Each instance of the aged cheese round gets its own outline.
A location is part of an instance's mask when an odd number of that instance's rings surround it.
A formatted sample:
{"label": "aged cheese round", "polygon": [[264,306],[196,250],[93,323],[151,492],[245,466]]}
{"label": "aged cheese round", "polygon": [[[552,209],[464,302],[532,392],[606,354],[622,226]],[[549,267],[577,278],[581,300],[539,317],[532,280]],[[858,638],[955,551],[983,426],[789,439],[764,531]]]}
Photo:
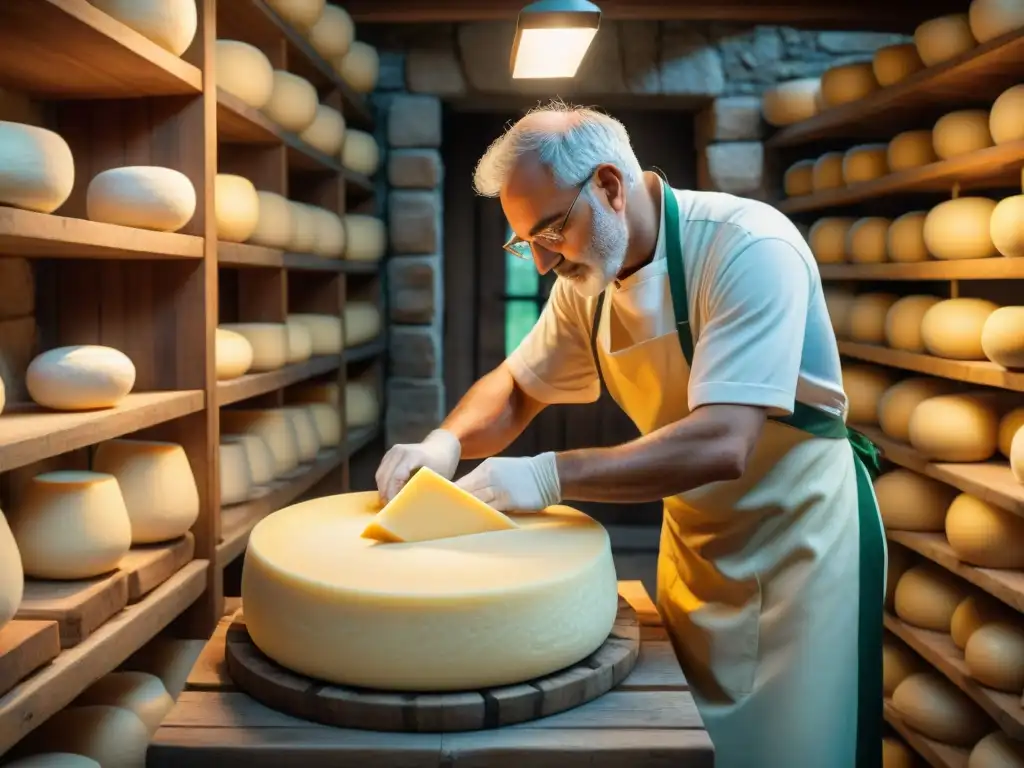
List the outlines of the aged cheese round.
{"label": "aged cheese round", "polygon": [[327,155],[336,155],[341,149],[344,139],[346,128],[346,123],[341,113],[337,110],[323,104],[319,104],[316,109],[316,115],[314,121],[300,134],[300,138],[315,149]]}
{"label": "aged cheese round", "polygon": [[989,128],[989,114],[987,110],[973,109],[952,112],[945,115],[936,122],[932,131],[933,146],[937,156],[942,159],[949,159],[984,149],[994,145]]}
{"label": "aged cheese round", "polygon": [[891,307],[898,301],[899,297],[895,294],[871,292],[858,295],[851,308],[849,322],[851,340],[862,343],[882,345],[886,342],[886,318]]}
{"label": "aged cheese round", "polygon": [[973,748],[968,759],[966,768],[1024,768],[1024,745],[1012,739],[1000,730],[996,730],[981,739]]}
{"label": "aged cheese round", "polygon": [[227,438],[220,441],[219,449],[220,503],[222,507],[243,502],[249,499],[252,493],[253,487],[252,475],[249,466],[245,445],[240,441]]}
{"label": "aged cheese round", "polygon": [[979,43],[983,43],[1020,28],[1024,27],[1024,2],[1020,0],[972,0],[968,13],[970,28],[973,36]]}
{"label": "aged cheese round", "polygon": [[866,144],[853,147],[845,153],[842,168],[844,184],[848,185],[877,179],[889,173],[887,157],[888,151],[888,144]]}
{"label": "aged cheese round", "polygon": [[911,43],[901,43],[880,48],[875,51],[872,63],[873,72],[877,82],[884,87],[900,82],[924,67],[915,45]]}
{"label": "aged cheese round", "polygon": [[93,178],[87,189],[86,204],[88,218],[94,221],[166,232],[177,232],[193,218],[196,207],[196,193],[191,181],[181,172],[168,168],[153,166],[127,166],[103,171]]}
{"label": "aged cheese round", "polygon": [[288,315],[288,322],[305,326],[311,337],[311,354],[316,355],[339,355],[344,347],[343,340],[343,324],[342,319],[334,315],[310,313],[296,313]]}
{"label": "aged cheese round", "polygon": [[25,575],[33,578],[66,580],[87,579],[114,570],[131,546],[132,526],[118,482],[112,475],[85,471],[57,471],[37,475],[26,482],[20,504],[8,518],[20,553]]}
{"label": "aged cheese round", "polygon": [[617,586],[608,535],[600,524],[572,509],[560,506],[515,518],[520,528],[455,537],[414,545],[377,543],[359,536],[379,508],[378,493],[374,491],[315,499],[276,512],[259,522],[251,533],[243,570],[242,591],[247,628],[256,646],[282,666],[317,679],[376,689],[414,691],[471,690],[526,681],[574,664],[596,650],[606,640],[617,612]]}
{"label": "aged cheese round", "polygon": [[48,752],[43,752],[5,763],[5,768],[101,768],[100,764],[90,758],[80,755],[70,753]]}
{"label": "aged cheese round", "polygon": [[275,370],[287,365],[288,355],[288,334],[286,325],[282,323],[256,322],[252,323],[222,323],[220,328],[231,331],[245,337],[254,352],[250,370],[256,372]]}
{"label": "aged cheese round", "polygon": [[862,99],[878,89],[879,85],[875,77],[872,62],[860,62],[832,67],[825,71],[821,78],[821,91],[822,99],[827,106],[833,107]]}
{"label": "aged cheese round", "polygon": [[155,733],[163,720],[173,707],[174,702],[159,677],[148,673],[136,671],[118,671],[103,676],[84,691],[74,702],[74,706],[104,705],[126,709],[136,715],[143,723],[151,735]]}
{"label": "aged cheese round", "polygon": [[190,46],[195,38],[198,26],[198,18],[196,0],[90,0],[91,4],[98,8],[176,56],[182,55]]}
{"label": "aged cheese round", "polygon": [[290,251],[298,253],[311,253],[316,243],[316,220],[313,206],[295,201],[289,201],[293,226],[291,239],[288,247]]}
{"label": "aged cheese round", "polygon": [[979,567],[1001,569],[1024,569],[1024,547],[1020,546],[1024,538],[1024,518],[968,494],[960,494],[949,507],[945,523],[946,536],[952,549],[962,561]]}
{"label": "aged cheese round", "polygon": [[295,224],[292,212],[291,201],[276,193],[264,191],[258,191],[259,205],[259,216],[257,225],[255,230],[249,239],[251,243],[271,248],[284,249],[289,247],[294,234]]}
{"label": "aged cheese round", "polygon": [[182,446],[169,442],[128,439],[115,439],[100,443],[94,454],[92,465],[94,470],[112,475],[117,478],[131,523],[133,544],[151,544],[170,540],[184,535],[198,518],[200,504],[197,486],[188,458]]}
{"label": "aged cheese round", "polygon": [[355,28],[352,18],[345,9],[333,4],[328,4],[323,7],[321,15],[309,30],[309,40],[314,49],[324,58],[330,60],[343,56],[347,53],[355,38]]}
{"label": "aged cheese round", "polygon": [[238,333],[218,327],[215,334],[215,352],[216,372],[218,380],[227,380],[236,378],[245,374],[252,365],[254,352],[252,346],[246,337]]}
{"label": "aged cheese round", "polygon": [[299,462],[304,463],[313,461],[316,457],[320,447],[318,433],[309,411],[305,406],[289,406],[281,409],[285,416],[289,420],[296,437],[296,444]]}
{"label": "aged cheese round", "polygon": [[1012,440],[1021,427],[1024,426],[1024,407],[1019,407],[1011,410],[1003,415],[1000,420],[998,439],[998,448],[1000,453],[1005,457],[1009,458],[1011,451]]}
{"label": "aged cheese round", "polygon": [[997,251],[1007,257],[1024,257],[1024,195],[1015,195],[999,201],[992,212],[990,220],[990,236]]}
{"label": "aged cheese round", "polygon": [[938,160],[933,143],[932,131],[927,129],[906,131],[898,134],[889,142],[887,152],[887,162],[891,171],[896,172],[927,165]]}
{"label": "aged cheese round", "polygon": [[999,145],[1016,141],[1024,140],[1024,83],[1012,87],[1003,92],[994,102],[990,111],[989,122],[989,130],[995,144]]}
{"label": "aged cheese round", "polygon": [[847,235],[846,252],[851,263],[881,263],[887,261],[887,245],[890,220],[882,217],[866,217],[857,220],[848,231]]}
{"label": "aged cheese round", "polygon": [[385,253],[387,242],[386,230],[383,221],[377,217],[360,214],[345,214],[343,221],[345,232],[345,244],[344,259],[355,261],[379,261]]}
{"label": "aged cheese round", "polygon": [[310,82],[287,71],[275,69],[273,73],[273,84],[271,97],[261,110],[270,119],[286,130],[296,133],[301,133],[313,123],[316,117],[318,102],[317,92]]}
{"label": "aged cheese round", "polygon": [[812,169],[812,184],[815,191],[839,188],[844,185],[843,172],[843,161],[846,155],[841,152],[826,152],[816,160]]}
{"label": "aged cheese round", "polygon": [[849,337],[849,322],[850,312],[856,297],[852,292],[842,289],[827,287],[822,291],[834,333],[838,339],[845,339]]}
{"label": "aged cheese round", "polygon": [[938,302],[925,313],[921,322],[921,335],[925,348],[933,355],[949,359],[964,360],[984,360],[985,356],[981,342],[982,330],[989,317],[998,309],[998,305],[985,299],[967,298],[956,298]]}
{"label": "aged cheese round", "polygon": [[818,113],[818,99],[820,91],[820,77],[793,80],[781,83],[765,90],[761,102],[761,112],[766,122],[775,127],[780,127],[793,124],[808,119]]}
{"label": "aged cheese round", "polygon": [[925,295],[910,295],[901,298],[891,305],[885,317],[885,344],[894,349],[920,353],[926,351],[921,330],[922,321],[928,310],[943,301],[940,297]]}
{"label": "aged cheese round", "polygon": [[45,213],[51,213],[61,207],[71,194],[75,177],[74,159],[66,141],[58,134],[42,128],[0,120],[0,204]]}
{"label": "aged cheese round", "polygon": [[784,191],[787,197],[796,197],[811,194],[813,190],[813,169],[815,161],[811,159],[805,159],[796,162],[785,171],[783,178]]}
{"label": "aged cheese round", "polygon": [[949,632],[951,619],[957,607],[968,594],[967,585],[944,569],[931,563],[924,563],[911,568],[901,576],[895,591],[895,610],[900,619],[916,627],[945,633]]}
{"label": "aged cheese round", "polygon": [[872,425],[878,423],[878,408],[880,400],[885,391],[894,383],[895,376],[887,369],[871,365],[859,364],[855,365],[844,365],[842,369],[843,386],[849,401],[847,419],[850,424]]}
{"label": "aged cheese round", "polygon": [[230,242],[244,242],[250,238],[256,229],[259,219],[259,197],[252,182],[241,176],[229,174],[217,174],[215,181],[215,207],[218,239]]}
{"label": "aged cheese round", "polygon": [[337,214],[322,208],[313,208],[314,224],[316,235],[313,252],[317,255],[326,258],[339,258],[344,254],[346,233],[342,220]]}
{"label": "aged cheese round", "polygon": [[289,318],[286,323],[286,327],[288,339],[287,363],[291,364],[302,362],[309,359],[312,355],[312,337],[308,328],[293,318]]}
{"label": "aged cheese round", "polygon": [[1024,686],[1024,629],[1018,621],[1010,622],[997,622],[984,625],[972,633],[964,649],[965,661],[970,675],[985,686],[998,690],[1019,695]]}
{"label": "aged cheese round", "polygon": [[967,642],[972,634],[979,628],[988,623],[1005,619],[1010,613],[1006,606],[983,594],[970,594],[957,607],[951,619],[950,626],[950,634],[955,645],[962,650],[966,647]]}
{"label": "aged cheese round", "polygon": [[136,714],[125,708],[101,705],[73,706],[59,711],[37,727],[24,741],[26,747],[46,750],[51,752],[60,751],[78,754],[96,761],[104,768],[138,768],[145,765],[150,734],[145,725]]}
{"label": "aged cheese round", "polygon": [[919,768],[920,763],[916,753],[900,739],[890,736],[882,738],[882,768]]}
{"label": "aged cheese round", "polygon": [[931,460],[947,462],[978,462],[987,461],[996,453],[999,421],[997,409],[991,399],[971,394],[949,394],[928,399],[918,405],[911,416],[909,432],[911,445]]}
{"label": "aged cheese round", "polygon": [[136,371],[132,361],[123,353],[113,348],[94,345],[81,345],[56,348],[42,353],[32,360],[26,372],[25,385],[33,401],[41,406],[56,410],[73,411],[115,407],[130,391],[135,384]]}
{"label": "aged cheese round", "polygon": [[816,221],[810,228],[808,242],[816,261],[821,264],[831,264],[844,262],[847,256],[846,247],[849,232],[857,220],[851,217],[824,217]]}
{"label": "aged cheese round", "polygon": [[372,134],[354,129],[348,129],[345,133],[341,157],[341,163],[344,168],[363,175],[371,176],[378,170],[380,162],[380,152],[379,147]]}
{"label": "aged cheese round", "polygon": [[380,405],[376,387],[364,382],[350,382],[346,384],[345,397],[345,414],[347,427],[359,427],[370,426],[377,423],[380,415]]}
{"label": "aged cheese round", "polygon": [[244,42],[224,39],[216,41],[215,53],[216,78],[218,87],[235,96],[252,108],[261,109],[270,101],[274,84],[274,70],[269,59],[259,48]]}
{"label": "aged cheese round", "polygon": [[20,605],[23,596],[24,580],[23,566],[16,542],[4,514],[0,510],[0,631],[14,617]]}
{"label": "aged cheese round", "polygon": [[914,33],[914,42],[922,62],[930,67],[961,55],[973,49],[976,45],[976,41],[971,31],[967,13],[959,13],[934,18],[919,24]]}
{"label": "aged cheese round", "polygon": [[938,673],[929,671],[912,675],[904,680],[893,694],[892,704],[912,729],[940,743],[963,747],[971,747],[984,735],[993,728],[992,722],[980,708],[949,681]]}
{"label": "aged cheese round", "polygon": [[355,91],[362,94],[370,93],[376,87],[379,77],[380,64],[378,52],[375,48],[364,42],[353,40],[347,52],[341,57],[334,59],[333,64],[338,75]]}
{"label": "aged cheese round", "polygon": [[940,203],[930,210],[925,220],[923,236],[928,252],[937,259],[948,260],[984,258],[998,255],[990,233],[990,220],[997,203],[989,198],[975,197],[962,197]]}
{"label": "aged cheese round", "polygon": [[336,407],[326,403],[311,403],[306,406],[315,426],[320,445],[325,448],[336,447],[341,443],[341,418]]}
{"label": "aged cheese round", "polygon": [[885,605],[889,610],[894,611],[895,593],[899,581],[906,572],[917,563],[917,557],[912,551],[892,542],[887,542],[888,561],[886,571],[886,586]]}
{"label": "aged cheese round", "polygon": [[345,306],[343,314],[344,344],[345,348],[369,342],[377,338],[381,331],[381,314],[377,305],[368,301],[348,301]]}
{"label": "aged cheese round", "polygon": [[873,484],[884,526],[887,530],[937,532],[944,531],[946,512],[958,492],[956,489],[936,480],[905,469],[897,469],[879,476]]}
{"label": "aged cheese round", "polygon": [[338,409],[341,404],[341,394],[340,385],[334,381],[327,382],[309,382],[296,385],[288,389],[286,393],[287,402],[300,403],[324,403],[329,404]]}
{"label": "aged cheese round", "polygon": [[921,659],[901,641],[890,635],[886,634],[883,640],[883,691],[889,697],[906,677],[924,670],[925,666]]}
{"label": "aged cheese round", "polygon": [[274,9],[281,18],[301,30],[307,31],[313,27],[325,10],[326,0],[267,0],[269,5]]}
{"label": "aged cheese round", "polygon": [[878,403],[878,423],[884,434],[903,443],[909,443],[909,427],[912,414],[917,405],[930,398],[955,391],[955,384],[947,380],[922,377],[911,377],[898,382],[885,391]]}
{"label": "aged cheese round", "polygon": [[1017,369],[1024,368],[1024,306],[1000,307],[988,317],[982,330],[981,343],[984,354],[990,361],[1009,369]]}
{"label": "aged cheese round", "polygon": [[272,481],[276,475],[276,466],[274,456],[265,439],[258,434],[241,432],[236,434],[226,433],[226,425],[222,425],[221,443],[238,443],[244,450],[253,486],[263,486]]}
{"label": "aged cheese round", "polygon": [[921,262],[930,258],[924,238],[924,229],[927,216],[926,212],[915,211],[900,216],[893,220],[888,233],[888,256],[891,261],[901,263]]}
{"label": "aged cheese round", "polygon": [[243,432],[260,437],[265,443],[273,457],[275,477],[279,477],[294,470],[299,465],[298,440],[292,422],[281,409],[235,410],[221,408],[221,429],[229,434]]}

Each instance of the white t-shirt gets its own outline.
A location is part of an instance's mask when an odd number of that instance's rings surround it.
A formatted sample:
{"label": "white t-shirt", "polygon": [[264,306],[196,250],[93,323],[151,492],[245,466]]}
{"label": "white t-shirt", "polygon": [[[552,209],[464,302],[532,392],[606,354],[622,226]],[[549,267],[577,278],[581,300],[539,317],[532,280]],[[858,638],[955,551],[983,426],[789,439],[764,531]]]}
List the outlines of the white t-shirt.
{"label": "white t-shirt", "polygon": [[[688,386],[689,408],[712,404],[740,404],[766,407],[773,416],[792,413],[795,400],[844,416],[846,408],[838,349],[825,304],[817,265],[803,237],[789,219],[768,204],[723,193],[674,190],[680,211],[680,237],[686,277],[690,319],[695,346]],[[568,282],[559,278],[536,325],[506,361],[519,386],[531,397],[548,404],[594,402],[601,393],[590,344],[590,336],[597,299],[579,296]],[[598,344],[609,353],[676,331],[667,272],[664,206],[654,260],[636,273],[609,286],[605,295],[616,315],[619,338],[612,340],[605,322],[599,330]]]}

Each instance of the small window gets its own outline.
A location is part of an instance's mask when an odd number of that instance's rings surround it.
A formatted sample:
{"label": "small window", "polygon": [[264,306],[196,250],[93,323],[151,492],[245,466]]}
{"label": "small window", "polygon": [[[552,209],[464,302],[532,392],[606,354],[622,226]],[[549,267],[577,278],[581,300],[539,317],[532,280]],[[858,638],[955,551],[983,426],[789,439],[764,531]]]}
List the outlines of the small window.
{"label": "small window", "polygon": [[[540,281],[539,276],[532,261],[522,259],[503,251],[505,262],[505,341],[506,355],[511,354],[529,332],[538,319],[541,304]],[[507,226],[507,237],[511,237],[511,228]]]}

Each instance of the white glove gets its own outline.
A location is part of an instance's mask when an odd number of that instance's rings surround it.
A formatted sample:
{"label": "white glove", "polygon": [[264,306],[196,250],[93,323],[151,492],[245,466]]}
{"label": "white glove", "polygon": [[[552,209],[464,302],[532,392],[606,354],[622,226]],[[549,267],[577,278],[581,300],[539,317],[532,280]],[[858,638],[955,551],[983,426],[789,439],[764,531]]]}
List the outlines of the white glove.
{"label": "white glove", "polygon": [[537,456],[521,458],[503,457],[487,459],[476,468],[457,482],[458,486],[500,511],[538,511],[561,501],[561,491],[554,452],[548,452]]}
{"label": "white glove", "polygon": [[427,467],[449,480],[453,478],[461,456],[461,443],[452,433],[438,428],[431,433],[419,444],[397,444],[386,453],[376,473],[375,478],[381,499],[385,502],[390,501],[407,482],[414,472],[423,467]]}

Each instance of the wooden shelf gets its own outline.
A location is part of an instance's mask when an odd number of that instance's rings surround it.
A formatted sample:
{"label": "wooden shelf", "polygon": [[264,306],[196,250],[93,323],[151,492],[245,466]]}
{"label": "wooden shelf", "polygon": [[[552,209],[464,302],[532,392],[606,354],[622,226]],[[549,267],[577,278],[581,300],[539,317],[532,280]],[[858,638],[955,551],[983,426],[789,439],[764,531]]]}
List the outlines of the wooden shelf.
{"label": "wooden shelf", "polygon": [[1024,373],[1009,371],[994,363],[989,362],[950,360],[923,354],[908,352],[874,345],[843,341],[838,342],[840,355],[863,361],[972,384],[983,385],[1024,393]]}
{"label": "wooden shelf", "polygon": [[284,252],[276,249],[247,244],[220,241],[217,245],[219,266],[226,267],[253,268],[282,268],[294,271],[308,271],[344,274],[376,274],[380,268],[380,262],[349,261],[342,259],[326,259],[315,255]]}
{"label": "wooden shelf", "polygon": [[0,755],[48,718],[69,704],[86,688],[100,677],[112,671],[193,603],[206,588],[207,561],[195,559],[138,603],[126,608],[103,625],[81,644],[60,654],[53,662],[18,685],[0,699]]}
{"label": "wooden shelf", "polygon": [[10,621],[0,629],[0,696],[4,695],[21,682],[57,657],[61,652],[59,631],[57,623],[53,621],[26,621],[14,619]]}
{"label": "wooden shelf", "polygon": [[0,415],[0,473],[11,469],[176,419],[201,410],[204,406],[204,394],[200,389],[180,392],[153,392],[129,394],[118,406],[108,409],[69,413],[49,411],[35,406],[13,406]]}
{"label": "wooden shelf", "polygon": [[890,700],[886,700],[884,708],[884,718],[904,740],[916,752],[933,768],[968,768],[969,751],[961,748],[950,746],[930,739],[915,731],[905,724]]}
{"label": "wooden shelf", "polygon": [[287,386],[336,370],[340,367],[341,361],[340,357],[335,355],[323,355],[273,371],[249,374],[233,379],[218,382],[217,391],[218,406],[223,406],[282,389]]}
{"label": "wooden shelf", "polygon": [[386,336],[382,334],[376,340],[348,348],[343,351],[342,356],[343,362],[347,364],[367,360],[380,355],[386,350]]}
{"label": "wooden shelf", "polygon": [[1006,89],[1021,81],[1021,63],[1024,59],[1024,30],[1015,30],[941,64],[921,70],[899,83],[882,89],[860,100],[827,110],[807,120],[780,130],[767,142],[770,147],[787,147],[830,138],[890,138],[897,132],[905,129],[926,127],[927,122],[947,111],[963,108],[964,103],[991,102]]}
{"label": "wooden shelf", "polygon": [[932,260],[914,263],[848,264],[819,264],[819,272],[822,280],[857,280],[872,281],[881,280],[922,281],[1024,279],[1024,259],[995,257],[991,258],[945,261]]}

